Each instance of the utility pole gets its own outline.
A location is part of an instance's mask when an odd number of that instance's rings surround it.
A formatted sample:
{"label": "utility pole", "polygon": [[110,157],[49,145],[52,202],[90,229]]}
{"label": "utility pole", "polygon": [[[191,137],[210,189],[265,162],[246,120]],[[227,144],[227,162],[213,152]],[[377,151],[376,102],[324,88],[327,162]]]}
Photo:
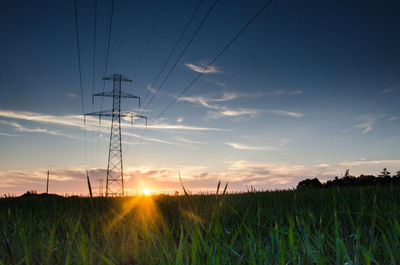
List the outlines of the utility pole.
{"label": "utility pole", "polygon": [[147,117],[131,112],[121,111],[121,98],[131,98],[139,100],[139,108],[140,106],[140,97],[122,91],[122,82],[131,82],[133,81],[119,74],[114,74],[107,77],[104,77],[103,80],[113,81],[113,90],[106,92],[93,94],[93,100],[94,96],[107,97],[113,97],[112,110],[110,111],[103,111],[101,110],[97,112],[87,113],[84,115],[93,116],[99,116],[99,122],[102,117],[111,117],[111,127],[109,149],[107,170],[106,183],[106,196],[123,196],[124,194],[123,167],[121,133],[121,117],[131,117],[131,124],[133,124],[133,118],[142,118],[146,119],[146,126],[147,124]]}
{"label": "utility pole", "polygon": [[49,169],[47,172],[47,179],[46,190],[46,194],[48,194],[49,179]]}

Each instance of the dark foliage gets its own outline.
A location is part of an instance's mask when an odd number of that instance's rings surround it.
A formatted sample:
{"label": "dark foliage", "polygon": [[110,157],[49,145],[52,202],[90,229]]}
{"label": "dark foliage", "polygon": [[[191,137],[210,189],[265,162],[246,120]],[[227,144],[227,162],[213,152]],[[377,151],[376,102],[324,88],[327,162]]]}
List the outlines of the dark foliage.
{"label": "dark foliage", "polygon": [[297,186],[298,189],[305,188],[310,188],[333,187],[338,187],[355,186],[378,185],[389,185],[400,184],[400,171],[397,171],[395,176],[394,174],[392,177],[385,167],[378,176],[370,175],[363,175],[363,174],[358,177],[352,176],[350,174],[348,169],[342,178],[336,177],[332,180],[329,180],[325,183],[321,183],[318,178],[311,179],[307,179],[299,182]]}
{"label": "dark foliage", "polygon": [[313,178],[315,179],[308,179],[301,181],[298,183],[297,188],[317,188],[322,187],[322,185],[318,178]]}

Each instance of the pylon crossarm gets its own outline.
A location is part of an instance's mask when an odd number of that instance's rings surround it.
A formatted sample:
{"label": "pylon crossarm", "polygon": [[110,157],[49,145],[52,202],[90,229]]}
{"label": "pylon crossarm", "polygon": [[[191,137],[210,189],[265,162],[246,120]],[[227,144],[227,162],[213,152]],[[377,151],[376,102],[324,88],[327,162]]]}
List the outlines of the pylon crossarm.
{"label": "pylon crossarm", "polygon": [[105,111],[100,111],[88,113],[83,114],[86,116],[101,116],[110,117],[114,116],[115,117],[129,117],[134,118],[132,117],[141,118],[145,118],[147,121],[147,117],[145,116],[139,115],[135,113],[131,112],[127,112],[120,111],[122,112],[109,110],[103,110]]}
{"label": "pylon crossarm", "polygon": [[[113,91],[106,91],[108,92],[96,93],[92,95],[94,96],[111,97],[115,96],[113,95]],[[121,98],[135,98],[140,99],[140,97],[134,95],[127,92],[125,92],[121,91]]]}
{"label": "pylon crossarm", "polygon": [[136,118],[141,118],[145,119],[145,123],[147,127],[147,116],[140,115],[136,114],[132,114],[131,117],[131,125],[133,125],[133,120],[134,116]]}
{"label": "pylon crossarm", "polygon": [[114,75],[111,75],[107,77],[101,78],[104,80],[117,80],[119,79],[121,81],[128,82],[132,82],[132,80],[122,75],[116,74],[112,74]]}

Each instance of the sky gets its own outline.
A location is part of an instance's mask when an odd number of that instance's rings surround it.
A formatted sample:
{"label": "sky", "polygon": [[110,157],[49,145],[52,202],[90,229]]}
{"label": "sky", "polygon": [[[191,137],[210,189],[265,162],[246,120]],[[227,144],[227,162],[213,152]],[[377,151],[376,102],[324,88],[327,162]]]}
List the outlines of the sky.
{"label": "sky", "polygon": [[[125,186],[129,195],[147,188],[154,192],[182,192],[179,174],[186,189],[196,192],[215,192],[218,182],[228,183],[228,191],[293,189],[301,179],[318,177],[322,181],[343,175],[347,168],[352,175],[369,174],[377,175],[385,167],[393,174],[400,170],[400,113],[398,101],[400,94],[400,3],[396,1],[310,1],[274,0],[180,98],[176,97],[213,59],[266,2],[259,0],[219,0],[204,23],[147,109],[139,109],[137,100],[123,99],[123,110],[138,112],[148,117],[148,125],[139,120],[132,126],[130,120],[124,120],[122,137]],[[142,106],[146,105],[184,49],[215,0],[204,0],[160,77],[156,78],[200,0],[181,0],[115,1],[108,57],[107,70],[105,68],[111,1],[98,0],[97,10],[96,39],[94,43],[94,1],[77,0],[82,76],[82,95],[80,88],[74,9],[74,1],[18,1],[4,0],[0,12],[0,103],[0,194],[21,194],[29,190],[45,191],[47,169],[50,173],[49,192],[63,194],[87,194],[86,173],[88,169],[94,191],[98,193],[105,184],[110,128],[110,120],[87,117],[85,124],[82,113],[111,109],[111,100],[96,98],[92,105],[92,94],[113,89],[112,84],[101,80],[102,76],[117,73],[129,77],[134,82],[123,84],[123,91],[142,97]],[[162,110],[173,100],[177,100],[164,114],[158,117]]]}

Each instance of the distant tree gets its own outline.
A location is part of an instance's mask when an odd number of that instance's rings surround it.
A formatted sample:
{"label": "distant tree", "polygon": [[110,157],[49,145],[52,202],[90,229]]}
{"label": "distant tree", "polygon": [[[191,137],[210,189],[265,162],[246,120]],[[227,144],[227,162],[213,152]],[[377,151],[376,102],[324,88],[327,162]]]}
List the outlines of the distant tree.
{"label": "distant tree", "polygon": [[311,179],[307,179],[299,182],[296,188],[304,188],[335,187],[357,186],[368,185],[396,185],[400,184],[400,171],[396,171],[396,175],[391,176],[389,171],[385,167],[377,177],[372,175],[360,175],[359,177],[355,177],[350,175],[349,169],[346,170],[342,178],[336,176],[333,180],[329,180],[322,184],[317,178]]}
{"label": "distant tree", "polygon": [[380,174],[379,173],[378,177],[385,178],[390,178],[390,172],[386,170],[388,169],[386,168],[384,168]]}
{"label": "distant tree", "polygon": [[363,175],[363,174],[359,176],[358,181],[359,185],[372,185],[376,183],[376,177],[372,175]]}
{"label": "distant tree", "polygon": [[313,178],[315,179],[307,179],[299,182],[297,186],[298,190],[300,188],[317,188],[322,187],[322,185],[318,178]]}

